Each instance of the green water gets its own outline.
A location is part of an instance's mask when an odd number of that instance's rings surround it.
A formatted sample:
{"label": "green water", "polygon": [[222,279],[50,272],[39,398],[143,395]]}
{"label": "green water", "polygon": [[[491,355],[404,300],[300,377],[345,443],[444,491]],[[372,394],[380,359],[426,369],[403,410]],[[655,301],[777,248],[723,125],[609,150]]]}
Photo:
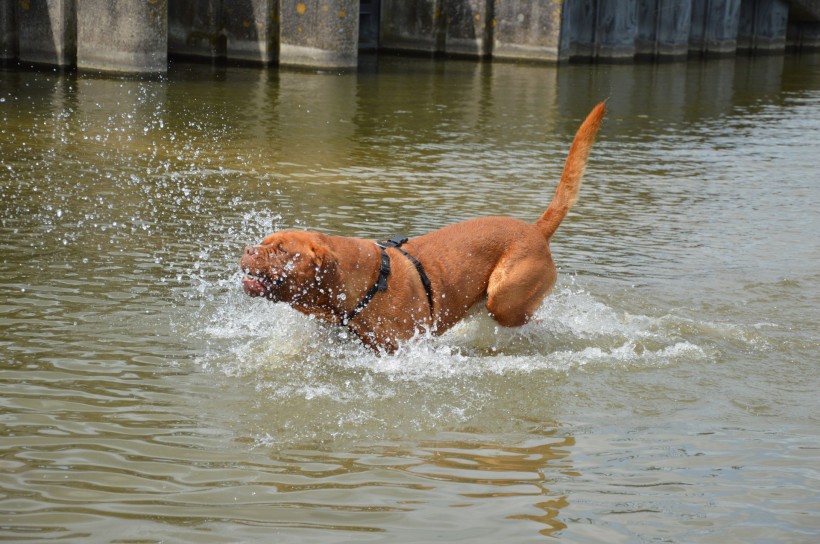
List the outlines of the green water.
{"label": "green water", "polygon": [[[538,542],[814,542],[820,535],[820,414],[817,324],[820,320],[820,183],[820,56],[804,55],[653,65],[552,67],[391,58],[365,59],[358,72],[337,74],[173,64],[167,79],[148,81],[5,69],[0,76],[0,539],[21,542]],[[592,105],[608,97],[609,113],[591,158],[579,201],[552,241],[560,282],[533,322],[519,330],[501,330],[479,313],[439,339],[421,338],[388,357],[370,353],[340,330],[326,328],[282,306],[244,296],[239,281],[240,249],[278,228],[308,228],[367,238],[420,234],[457,220],[494,213],[535,220],[550,199],[574,131]]]}

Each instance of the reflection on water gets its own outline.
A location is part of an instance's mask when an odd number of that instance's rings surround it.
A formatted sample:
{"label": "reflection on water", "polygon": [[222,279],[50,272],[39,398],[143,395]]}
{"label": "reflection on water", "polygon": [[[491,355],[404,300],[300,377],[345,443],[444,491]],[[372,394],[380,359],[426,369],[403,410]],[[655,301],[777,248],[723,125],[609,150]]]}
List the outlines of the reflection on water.
{"label": "reflection on water", "polygon": [[[0,535],[11,540],[140,541],[309,541],[528,541],[552,535],[570,541],[809,540],[818,533],[816,357],[819,286],[816,164],[820,98],[820,58],[777,56],[656,65],[538,66],[374,57],[356,73],[334,74],[177,64],[165,81],[146,81],[7,70],[0,74]],[[580,201],[552,242],[561,280],[531,325],[503,331],[479,313],[440,338],[419,338],[393,355],[380,356],[284,307],[246,298],[238,286],[238,250],[278,228],[317,228],[331,233],[377,238],[399,231],[413,236],[457,220],[494,213],[536,219],[550,198],[577,123],[601,98],[608,98],[610,113],[592,155]]]}

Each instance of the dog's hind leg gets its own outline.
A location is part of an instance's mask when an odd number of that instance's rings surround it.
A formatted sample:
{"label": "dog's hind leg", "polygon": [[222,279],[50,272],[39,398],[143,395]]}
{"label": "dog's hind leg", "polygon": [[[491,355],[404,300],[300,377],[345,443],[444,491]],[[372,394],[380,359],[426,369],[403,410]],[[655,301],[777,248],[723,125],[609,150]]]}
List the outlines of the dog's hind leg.
{"label": "dog's hind leg", "polygon": [[549,258],[537,256],[529,256],[523,259],[508,259],[497,266],[490,277],[487,292],[488,296],[486,306],[493,319],[501,325],[507,327],[516,327],[527,323],[541,304],[545,296],[551,291],[556,279],[555,266]]}

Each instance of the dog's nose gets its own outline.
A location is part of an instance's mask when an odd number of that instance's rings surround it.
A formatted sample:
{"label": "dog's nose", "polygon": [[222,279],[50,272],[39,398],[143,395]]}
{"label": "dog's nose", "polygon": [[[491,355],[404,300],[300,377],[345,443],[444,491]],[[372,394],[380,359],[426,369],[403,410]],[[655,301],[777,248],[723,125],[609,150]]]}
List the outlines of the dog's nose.
{"label": "dog's nose", "polygon": [[244,250],[244,254],[248,256],[253,256],[259,253],[256,247],[252,246],[246,246]]}

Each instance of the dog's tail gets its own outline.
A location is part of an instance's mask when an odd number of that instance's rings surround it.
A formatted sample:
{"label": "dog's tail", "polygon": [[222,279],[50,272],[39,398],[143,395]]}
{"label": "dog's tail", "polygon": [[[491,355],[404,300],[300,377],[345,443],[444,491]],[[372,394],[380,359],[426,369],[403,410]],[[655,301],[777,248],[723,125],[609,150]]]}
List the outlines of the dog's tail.
{"label": "dog's tail", "polygon": [[605,114],[605,102],[601,102],[591,111],[576,133],[565,164],[561,178],[552,201],[542,216],[536,221],[536,225],[548,240],[553,235],[566,215],[577,200],[586,163],[593,143],[595,139]]}

